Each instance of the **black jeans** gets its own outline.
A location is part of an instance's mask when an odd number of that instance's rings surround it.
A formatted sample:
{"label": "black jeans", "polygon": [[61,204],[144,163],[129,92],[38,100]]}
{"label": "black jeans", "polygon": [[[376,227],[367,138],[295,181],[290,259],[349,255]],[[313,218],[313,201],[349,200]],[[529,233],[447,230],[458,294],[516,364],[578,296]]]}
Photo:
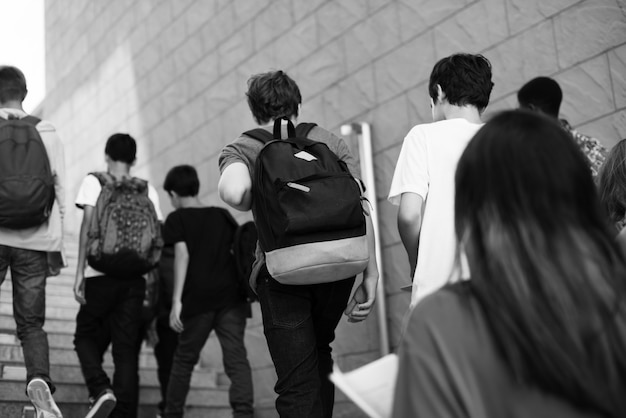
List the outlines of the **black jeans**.
{"label": "black jeans", "polygon": [[277,394],[276,408],[281,418],[305,418],[332,417],[335,389],[328,376],[332,371],[333,363],[330,344],[335,339],[335,329],[347,304],[354,282],[354,277],[334,282],[309,285],[283,285],[272,278],[264,267],[260,272],[257,282],[257,290],[262,311],[264,331],[278,379],[274,389]]}
{"label": "black jeans", "polygon": [[214,328],[222,350],[224,369],[231,381],[229,392],[229,399],[234,418],[253,418],[253,391],[251,371],[244,342],[244,334],[246,326],[247,310],[247,303],[241,303],[223,309],[205,312],[183,320],[184,330],[180,333],[168,385],[164,418],[177,418],[183,416],[185,401],[189,390],[191,377],[194,367],[199,359],[201,350]]}
{"label": "black jeans", "polygon": [[165,410],[167,389],[175,351],[178,344],[178,333],[171,329],[169,322],[169,315],[167,316],[159,316],[156,320],[156,332],[158,337],[158,341],[154,347],[154,353],[157,363],[157,376],[159,381],[161,397],[158,407],[161,412]]}
{"label": "black jeans", "polygon": [[[87,303],[81,306],[77,315],[74,345],[89,392],[93,398],[106,388],[112,388],[117,399],[117,404],[110,417],[134,418],[137,416],[138,382],[138,358],[137,343],[143,322],[141,314],[145,290],[145,281],[142,277],[130,278],[116,278],[105,276],[85,278],[85,296]],[[104,352],[111,340],[114,366],[113,386],[102,366]]]}
{"label": "black jeans", "polygon": [[35,377],[39,377],[48,383],[52,391],[55,391],[49,376],[49,349],[47,335],[43,328],[45,320],[45,292],[47,265],[47,257],[45,252],[16,248],[0,245],[0,285],[4,280],[9,267],[11,271],[13,293],[13,313],[17,330],[17,335],[21,343],[27,375],[27,383]]}

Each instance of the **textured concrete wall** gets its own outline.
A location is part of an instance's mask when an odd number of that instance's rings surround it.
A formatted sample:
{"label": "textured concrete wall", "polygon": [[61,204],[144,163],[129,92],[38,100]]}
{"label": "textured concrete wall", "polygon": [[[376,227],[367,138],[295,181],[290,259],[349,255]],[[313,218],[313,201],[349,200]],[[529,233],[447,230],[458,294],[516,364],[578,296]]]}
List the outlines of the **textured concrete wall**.
{"label": "textured concrete wall", "polygon": [[[397,344],[401,319],[408,304],[408,295],[397,290],[408,281],[408,265],[396,228],[396,209],[384,201],[402,140],[412,125],[431,120],[426,85],[431,66],[441,57],[460,51],[484,54],[493,64],[495,86],[488,112],[516,106],[515,92],[526,80],[539,75],[554,76],[564,89],[563,115],[582,132],[596,136],[608,147],[626,136],[626,8],[625,0],[267,0],[48,0],[46,10],[48,92],[43,114],[57,125],[66,145],[70,179],[69,198],[73,198],[81,178],[90,170],[104,168],[103,149],[105,139],[115,131],[129,131],[140,142],[136,173],[160,186],[167,170],[175,164],[190,163],[198,167],[202,181],[201,196],[206,204],[223,205],[216,194],[218,151],[241,131],[255,126],[243,98],[249,75],[271,69],[285,69],[300,85],[303,95],[302,120],[314,121],[338,133],[340,124],[360,120],[372,123],[377,184],[391,344]],[[374,320],[358,325],[340,324],[335,350],[342,368],[350,369],[376,357],[378,348],[376,324]],[[257,308],[247,336],[255,371],[257,404],[271,417],[273,370],[264,342]],[[205,362],[218,362],[216,341],[210,341],[204,357]],[[72,210],[68,216],[68,231],[76,232],[80,213]],[[352,416],[353,410],[345,403],[338,406],[338,416]],[[160,193],[166,213],[171,209],[164,193]],[[236,214],[242,221],[248,214]]]}

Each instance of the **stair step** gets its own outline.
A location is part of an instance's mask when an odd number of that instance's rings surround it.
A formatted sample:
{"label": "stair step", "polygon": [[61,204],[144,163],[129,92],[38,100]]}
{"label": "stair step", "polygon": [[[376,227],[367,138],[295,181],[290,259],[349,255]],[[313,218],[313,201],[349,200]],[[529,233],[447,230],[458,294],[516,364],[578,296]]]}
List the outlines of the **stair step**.
{"label": "stair step", "polygon": [[[191,386],[199,389],[203,388],[208,389],[227,388],[228,380],[226,376],[213,370],[209,370],[200,368],[196,368],[192,375]],[[84,383],[82,372],[78,365],[50,365],[50,374],[54,382],[63,383],[71,383],[80,384]],[[6,380],[25,381],[26,377],[26,368],[21,364],[3,364],[0,370],[0,381]],[[159,387],[159,384],[156,369],[142,368],[139,371],[141,385],[149,387]],[[112,378],[113,373],[113,367],[109,365],[104,367],[105,372]]]}
{"label": "stair step", "polygon": [[[59,307],[51,306],[48,304],[46,304],[46,320],[53,320],[57,319],[74,321],[78,312],[78,303],[76,303],[75,306]],[[13,309],[12,304],[0,303],[0,315],[9,317],[13,320]]]}
{"label": "stair step", "polygon": [[[73,300],[73,292],[74,278],[70,277],[58,276],[57,277],[48,279],[46,285],[46,295],[59,295],[57,296],[69,295]],[[10,279],[6,279],[2,285],[2,289],[0,293],[5,293],[12,296],[12,283]]]}
{"label": "stair step", "polygon": [[[68,308],[75,307],[77,313],[79,305],[75,300],[74,296],[72,291],[66,295],[56,295],[46,294],[46,307],[53,307]],[[0,293],[0,305],[5,304],[12,307],[13,300],[11,295],[3,289]]]}
{"label": "stair step", "polygon": [[[201,388],[191,387],[186,401],[189,405],[209,407],[214,406],[224,407],[229,405],[228,396],[228,390],[225,388]],[[78,404],[86,404],[89,396],[87,389],[84,383],[71,383],[55,382],[56,390],[54,397],[55,401],[59,404],[75,403]],[[0,398],[3,402],[28,401],[25,398],[25,388],[23,380],[0,380]],[[157,405],[161,398],[160,389],[157,387],[148,387],[141,384],[139,398],[140,405]]]}
{"label": "stair step", "polygon": [[[28,400],[16,401],[8,402],[0,401],[0,417],[7,418],[34,418],[34,409]],[[232,412],[229,407],[221,406],[188,406],[185,410],[185,418],[205,418],[209,416],[212,418],[228,418],[232,417]],[[57,403],[65,418],[84,417],[89,409],[87,403]],[[156,414],[157,409],[155,405],[140,405],[138,409],[138,414],[137,418],[154,418]]]}
{"label": "stair step", "polygon": [[[79,365],[77,356],[73,348],[63,348],[49,347],[49,352],[50,364],[65,365]],[[24,363],[22,348],[17,345],[0,345],[0,363]],[[156,360],[153,354],[149,351],[142,350],[139,355],[139,367],[152,368],[156,368]],[[103,363],[108,366],[113,364],[111,353],[109,349],[104,355]]]}
{"label": "stair step", "polygon": [[[75,325],[73,321],[67,323],[71,328],[71,333],[47,332],[49,348],[55,348],[74,349],[73,338]],[[15,328],[11,329],[0,329],[0,346],[4,345],[21,346],[16,334]],[[141,349],[141,353],[148,355],[153,355],[153,348],[149,346],[144,342]]]}
{"label": "stair step", "polygon": [[[73,348],[73,331],[69,333],[47,332],[48,342],[50,348]],[[0,329],[0,345],[15,345],[20,346],[20,343],[16,335],[15,325],[12,329]],[[73,321],[67,325],[73,328],[75,327]]]}
{"label": "stair step", "polygon": [[[74,319],[70,320],[57,319],[51,318],[46,318],[44,326],[44,330],[48,333],[55,333],[69,335],[73,335],[75,330],[75,323]],[[14,329],[16,325],[14,320],[12,316],[0,315],[0,329]]]}

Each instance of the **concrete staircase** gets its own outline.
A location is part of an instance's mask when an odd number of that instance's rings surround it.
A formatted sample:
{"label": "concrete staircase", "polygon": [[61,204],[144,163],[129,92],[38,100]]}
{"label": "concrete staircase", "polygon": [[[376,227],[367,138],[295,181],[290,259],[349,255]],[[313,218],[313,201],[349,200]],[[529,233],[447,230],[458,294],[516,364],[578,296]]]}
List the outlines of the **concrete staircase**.
{"label": "concrete staircase", "polygon": [[[78,305],[73,296],[73,286],[76,261],[76,249],[71,247],[68,256],[69,267],[65,268],[59,276],[49,278],[46,291],[47,300],[45,329],[48,334],[50,353],[51,376],[57,388],[55,399],[65,418],[82,418],[88,411],[88,394],[73,345],[73,336]],[[31,404],[25,394],[25,371],[21,346],[15,334],[15,324],[12,315],[12,289],[10,277],[7,277],[0,290],[0,418],[29,418],[34,416]],[[188,396],[185,417],[191,418],[208,417],[223,418],[232,416],[228,401],[228,381],[226,377],[215,371],[197,368],[194,372],[191,389]],[[144,345],[140,354],[140,395],[139,418],[155,418],[157,410],[156,406],[160,400],[160,393],[156,370],[156,362],[151,348]],[[113,365],[110,350],[105,356],[105,368],[112,377]]]}

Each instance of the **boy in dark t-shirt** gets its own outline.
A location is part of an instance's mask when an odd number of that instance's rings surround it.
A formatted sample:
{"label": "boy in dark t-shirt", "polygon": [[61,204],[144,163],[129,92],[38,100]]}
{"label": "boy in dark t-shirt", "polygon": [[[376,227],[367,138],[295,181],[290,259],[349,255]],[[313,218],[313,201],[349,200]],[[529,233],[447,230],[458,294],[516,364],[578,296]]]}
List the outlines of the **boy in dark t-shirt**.
{"label": "boy in dark t-shirt", "polygon": [[174,270],[174,286],[170,319],[170,327],[180,335],[175,353],[167,389],[164,417],[182,417],[193,368],[199,359],[200,353],[211,331],[215,329],[222,351],[225,371],[231,381],[229,399],[235,417],[253,417],[253,394],[251,373],[244,341],[247,313],[247,304],[239,286],[235,263],[231,250],[236,227],[231,220],[229,212],[221,208],[203,206],[198,198],[199,182],[196,170],[188,164],[171,168],[165,179],[164,186],[176,210],[167,217],[164,228],[164,243],[173,245],[175,253]]}

